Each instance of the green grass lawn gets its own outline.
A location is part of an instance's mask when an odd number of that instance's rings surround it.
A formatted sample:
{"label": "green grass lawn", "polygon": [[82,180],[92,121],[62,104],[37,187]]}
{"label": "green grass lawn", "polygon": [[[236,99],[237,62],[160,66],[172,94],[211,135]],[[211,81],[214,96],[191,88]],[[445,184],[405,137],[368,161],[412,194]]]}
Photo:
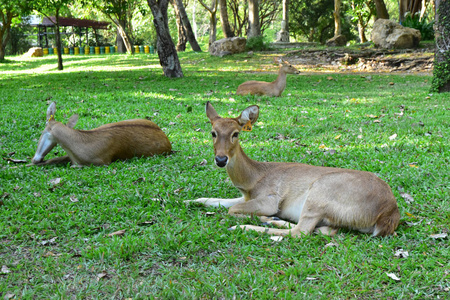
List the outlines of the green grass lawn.
{"label": "green grass lawn", "polygon": [[[33,59],[10,58],[0,69],[0,297],[7,299],[284,299],[444,299],[450,297],[449,229],[450,219],[449,170],[450,107],[448,94],[429,94],[431,76],[379,74],[312,74],[289,75],[287,87],[280,98],[235,95],[236,86],[249,79],[273,81],[276,69],[270,52],[214,58],[207,53],[180,53],[184,78],[172,79],[164,77],[156,55],[64,56],[64,71],[56,71],[56,56]],[[239,193],[227,178],[226,171],[214,166],[209,122],[205,114],[205,102],[210,100],[221,116],[236,116],[250,104],[260,105],[260,117],[253,131],[241,133],[241,146],[251,158],[262,161],[294,161],[320,166],[349,168],[374,172],[390,185],[397,199],[402,218],[395,236],[377,239],[358,232],[341,230],[335,237],[316,235],[272,241],[269,236],[253,232],[229,231],[229,227],[239,224],[259,224],[256,218],[241,219],[227,215],[227,210],[184,204],[184,200],[202,197],[238,197]],[[76,129],[91,129],[106,123],[135,118],[149,118],[162,128],[172,142],[174,153],[168,156],[138,158],[101,167],[31,166],[14,162],[21,159],[30,162],[45,124],[46,109],[51,101],[57,102],[56,120],[66,122],[72,114],[80,114]],[[46,158],[65,155],[58,146]],[[402,248],[409,256],[397,254]],[[122,229],[124,234],[109,235]],[[393,273],[399,280],[387,276]]]}

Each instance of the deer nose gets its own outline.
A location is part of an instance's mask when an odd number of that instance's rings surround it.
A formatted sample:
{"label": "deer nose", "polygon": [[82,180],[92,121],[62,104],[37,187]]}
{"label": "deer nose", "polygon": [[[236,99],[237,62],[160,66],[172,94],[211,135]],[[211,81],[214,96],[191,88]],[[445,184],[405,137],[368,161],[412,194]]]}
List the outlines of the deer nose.
{"label": "deer nose", "polygon": [[228,162],[228,157],[226,156],[216,156],[215,158],[215,162],[217,166],[222,168],[226,166]]}

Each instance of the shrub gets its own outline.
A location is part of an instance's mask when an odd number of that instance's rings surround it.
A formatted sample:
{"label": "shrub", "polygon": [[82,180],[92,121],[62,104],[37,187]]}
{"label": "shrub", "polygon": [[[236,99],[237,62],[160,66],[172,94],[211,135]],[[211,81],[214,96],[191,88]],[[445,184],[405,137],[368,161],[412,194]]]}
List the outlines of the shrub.
{"label": "shrub", "polygon": [[263,36],[255,36],[257,37],[252,37],[248,39],[247,38],[246,47],[247,50],[256,51],[261,51],[268,50],[269,48],[269,44],[265,41],[265,37]]}
{"label": "shrub", "polygon": [[418,30],[421,32],[422,40],[433,40],[434,38],[434,31],[433,24],[434,26],[434,21],[429,22],[428,23],[426,15],[422,20],[420,20],[420,16],[418,13],[414,15],[407,13],[403,22],[402,23],[403,26],[413,28]]}

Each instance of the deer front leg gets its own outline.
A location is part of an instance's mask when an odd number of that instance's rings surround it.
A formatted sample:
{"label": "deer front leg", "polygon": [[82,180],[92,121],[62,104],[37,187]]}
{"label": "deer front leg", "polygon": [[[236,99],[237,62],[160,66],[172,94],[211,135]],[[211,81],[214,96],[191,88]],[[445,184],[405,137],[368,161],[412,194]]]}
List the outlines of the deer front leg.
{"label": "deer front leg", "polygon": [[183,202],[192,203],[200,203],[206,205],[204,206],[220,207],[220,206],[228,208],[233,206],[237,204],[245,202],[244,196],[239,198],[230,199],[214,198],[200,198],[193,200],[186,200]]}
{"label": "deer front leg", "polygon": [[254,214],[258,216],[268,216],[275,215],[278,211],[278,203],[280,202],[275,199],[270,199],[264,198],[266,199],[254,199],[237,204],[231,207],[228,212],[230,215],[249,214],[247,215]]}

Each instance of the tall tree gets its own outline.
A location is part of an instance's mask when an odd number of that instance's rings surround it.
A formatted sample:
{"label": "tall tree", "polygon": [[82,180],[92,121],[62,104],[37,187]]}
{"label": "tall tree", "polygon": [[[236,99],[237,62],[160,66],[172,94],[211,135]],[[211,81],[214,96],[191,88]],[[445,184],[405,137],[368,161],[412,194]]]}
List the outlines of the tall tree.
{"label": "tall tree", "polygon": [[59,20],[61,12],[67,12],[67,7],[73,0],[36,0],[34,1],[29,1],[35,10],[39,12],[48,18],[55,26],[55,41],[57,52],[58,70],[63,70],[62,49],[61,44],[60,25]]}
{"label": "tall tree", "polygon": [[379,19],[389,19],[389,15],[384,1],[382,0],[374,0],[376,8],[376,18]]}
{"label": "tall tree", "polygon": [[142,2],[138,0],[96,0],[94,1],[84,0],[84,2],[87,7],[91,5],[99,11],[106,15],[108,19],[110,19],[116,27],[119,35],[118,39],[121,38],[123,43],[126,47],[126,51],[131,54],[133,53],[133,43],[132,34],[133,30],[131,22],[132,17],[138,7]]}
{"label": "tall tree", "polygon": [[249,26],[247,34],[247,38],[249,38],[256,37],[261,35],[261,30],[259,14],[259,0],[248,0],[248,4],[249,12],[248,18]]}
{"label": "tall tree", "polygon": [[281,29],[279,33],[279,36],[278,41],[281,42],[289,42],[290,40],[289,27],[289,0],[283,0],[282,3],[282,16]]}
{"label": "tall tree", "polygon": [[235,35],[230,25],[228,15],[227,4],[227,0],[219,0],[220,15],[220,19],[223,33],[226,38],[234,37]]}
{"label": "tall tree", "polygon": [[435,39],[436,47],[434,64],[432,88],[433,91],[442,92],[450,92],[450,17],[450,0],[436,0],[435,5]]}
{"label": "tall tree", "polygon": [[233,19],[231,26],[235,36],[242,36],[246,26],[248,22],[248,7],[247,2],[241,7],[241,0],[228,0],[227,4],[228,8],[232,13]]}
{"label": "tall tree", "polygon": [[218,6],[218,0],[211,0],[211,7],[208,7],[202,0],[198,0],[203,7],[209,12],[210,16],[209,45],[209,46],[214,42],[216,41],[217,29],[217,19],[216,15]]}
{"label": "tall tree", "polygon": [[202,51],[201,48],[198,43],[194,33],[190,22],[184,5],[182,0],[173,0],[174,9],[176,5],[176,10],[178,11],[179,17],[184,30],[185,35],[191,46],[193,50],[193,51],[200,52]]}
{"label": "tall tree", "polygon": [[157,35],[157,50],[161,66],[162,66],[165,77],[183,77],[183,74],[178,56],[176,51],[175,46],[171,38],[170,33],[168,22],[168,17],[167,12],[169,0],[147,0],[149,6],[152,12],[154,19],[154,24],[156,29]]}
{"label": "tall tree", "polygon": [[361,43],[367,42],[367,39],[365,33],[367,27],[372,17],[376,15],[376,9],[374,1],[360,0],[350,0],[350,9],[346,12],[352,17],[352,21],[357,23],[359,37]]}
{"label": "tall tree", "polygon": [[335,37],[339,35],[341,35],[341,12],[342,0],[334,0],[334,9],[333,13],[335,24],[335,28],[334,35]]}
{"label": "tall tree", "polygon": [[178,35],[178,43],[177,41],[176,49],[178,52],[182,52],[186,50],[187,38],[187,34],[184,26],[181,19],[179,10],[175,0],[169,0],[172,5],[173,6],[176,18],[177,29]]}
{"label": "tall tree", "polygon": [[[429,3],[433,1],[427,0],[399,0],[399,21],[402,22],[406,19],[405,18],[406,13],[411,13],[409,14],[413,17],[418,13],[420,13],[420,19],[422,19],[424,15]],[[437,6],[436,4],[435,7]]]}
{"label": "tall tree", "polygon": [[22,0],[0,0],[0,61],[3,61],[6,53],[5,50],[7,44],[10,38],[10,32],[13,19],[21,15],[24,15],[27,11],[26,1]]}

